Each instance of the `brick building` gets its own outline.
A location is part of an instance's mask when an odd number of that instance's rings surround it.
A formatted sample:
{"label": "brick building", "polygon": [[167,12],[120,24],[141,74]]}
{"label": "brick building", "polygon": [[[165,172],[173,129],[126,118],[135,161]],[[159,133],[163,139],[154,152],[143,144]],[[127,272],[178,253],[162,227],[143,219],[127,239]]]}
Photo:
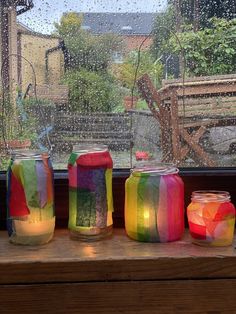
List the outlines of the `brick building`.
{"label": "brick building", "polygon": [[142,49],[147,49],[152,43],[152,38],[150,34],[152,30],[157,14],[155,13],[83,13],[83,19],[82,28],[87,30],[96,35],[100,35],[110,33],[117,35],[122,39],[124,49],[122,51],[118,51],[114,52],[114,56],[113,60],[118,63],[122,62],[124,56],[131,51],[136,50],[139,48],[144,39],[146,39]]}
{"label": "brick building", "polygon": [[[18,86],[24,92],[29,84],[34,82],[33,72],[29,64],[24,58],[25,58],[33,65],[36,75],[37,81],[37,85],[58,85],[64,72],[64,56],[62,52],[63,44],[59,37],[38,33],[17,22],[17,16],[33,8],[33,0],[0,0],[0,67],[4,60],[4,67],[3,76],[4,86],[8,88],[14,100]],[[121,63],[125,55],[131,51],[137,50],[144,39],[146,39],[142,49],[150,47],[152,40],[150,34],[157,14],[147,13],[84,13],[82,28],[87,30],[96,35],[111,33],[120,37],[123,42],[123,47],[122,52],[118,50],[114,52],[113,59],[114,63]]]}

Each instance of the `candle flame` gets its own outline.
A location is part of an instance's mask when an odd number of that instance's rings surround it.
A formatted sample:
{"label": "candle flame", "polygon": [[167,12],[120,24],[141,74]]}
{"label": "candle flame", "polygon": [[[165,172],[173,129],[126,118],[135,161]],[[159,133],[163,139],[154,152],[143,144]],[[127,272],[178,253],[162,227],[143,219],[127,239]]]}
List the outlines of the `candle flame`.
{"label": "candle flame", "polygon": [[149,212],[150,211],[145,211],[144,214],[144,219],[147,219],[145,220],[149,219],[149,215],[150,217]]}

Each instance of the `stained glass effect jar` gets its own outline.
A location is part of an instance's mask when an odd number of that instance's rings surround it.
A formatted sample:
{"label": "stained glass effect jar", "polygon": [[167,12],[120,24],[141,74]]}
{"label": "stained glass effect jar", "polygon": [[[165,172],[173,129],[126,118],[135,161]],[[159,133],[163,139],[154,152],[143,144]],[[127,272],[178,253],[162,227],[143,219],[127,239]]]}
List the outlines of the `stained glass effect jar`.
{"label": "stained glass effect jar", "polygon": [[52,239],[55,226],[54,201],[53,180],[53,171],[49,156],[48,154],[25,150],[25,151],[14,151],[7,171],[7,226],[10,242],[17,244],[28,245],[38,245],[47,243]]}
{"label": "stained glass effect jar", "polygon": [[190,233],[191,234],[193,243],[200,245],[207,246],[227,246],[232,244],[234,232],[235,218],[235,210],[234,206],[230,201],[230,194],[225,191],[203,191],[195,191],[192,193],[191,202],[187,209],[187,213]]}
{"label": "stained glass effect jar", "polygon": [[147,165],[132,169],[130,177],[126,180],[125,189],[125,226],[127,235],[134,240],[149,242],[165,242],[174,241],[180,239],[184,230],[184,185],[182,180],[178,174],[178,169],[170,165],[160,164],[162,165]]}
{"label": "stained glass effect jar", "polygon": [[69,221],[68,226],[72,237],[80,240],[89,241],[98,240],[110,235],[112,232],[113,219],[112,221],[113,204],[112,189],[112,171],[113,163],[107,145],[85,144],[83,145],[77,145],[74,147],[68,163],[69,183]]}

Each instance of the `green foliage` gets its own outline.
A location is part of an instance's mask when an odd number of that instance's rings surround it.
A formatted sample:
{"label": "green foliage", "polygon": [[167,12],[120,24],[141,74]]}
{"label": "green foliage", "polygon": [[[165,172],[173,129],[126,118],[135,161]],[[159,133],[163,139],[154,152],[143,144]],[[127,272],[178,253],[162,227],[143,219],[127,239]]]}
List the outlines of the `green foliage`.
{"label": "green foliage", "polygon": [[69,51],[69,67],[75,69],[85,68],[91,71],[99,71],[107,69],[112,58],[112,54],[115,49],[118,45],[118,40],[114,36],[110,34],[99,36],[95,36],[85,31],[81,30],[76,36],[72,36],[66,40],[66,46]]}
{"label": "green foliage", "polygon": [[26,111],[30,111],[31,109],[32,108],[40,106],[41,107],[55,107],[55,105],[51,100],[38,98],[36,101],[36,99],[32,97],[33,98],[28,98],[24,99],[23,103],[26,110]]}
{"label": "green foliage", "polygon": [[[209,19],[214,17],[219,18],[223,18],[228,20],[235,17],[236,11],[235,1],[229,0],[180,0],[179,3],[180,11],[184,24],[192,24],[194,21],[194,6],[198,7],[199,17],[198,15],[199,20],[199,24],[200,28],[204,27],[209,26]],[[174,6],[175,0],[169,0],[168,2],[169,6]]]}
{"label": "green foliage", "polygon": [[149,108],[146,101],[142,100],[138,100],[137,104],[136,105],[136,109],[139,110],[149,110]]}
{"label": "green foliage", "polygon": [[[209,74],[214,74],[232,72],[232,63],[228,67],[226,64],[228,60],[233,61],[231,55],[235,53],[231,50],[232,46],[230,42],[227,42],[225,47],[225,40],[222,39],[223,44],[221,45],[219,37],[215,39],[216,47],[219,43],[219,50],[217,47],[210,49],[206,46],[215,45],[214,39],[211,40],[210,36],[224,35],[223,31],[217,35],[216,28],[220,31],[220,27],[213,22],[219,18],[223,18],[228,21],[234,18],[236,14],[236,9],[234,1],[228,0],[181,0],[183,1],[168,0],[166,10],[158,15],[154,26],[154,34],[152,52],[157,59],[160,55],[164,61],[168,55],[173,57],[176,52],[176,57],[179,57],[181,48],[174,37],[174,33],[176,33],[176,27],[177,11],[178,9],[181,16],[181,23],[180,28],[184,34],[183,45],[186,44],[185,51],[187,54],[188,67],[191,74],[202,75],[202,73]],[[215,30],[208,37],[207,33],[211,28]],[[195,35],[193,31],[193,28],[201,30]],[[204,44],[204,35],[207,35],[207,42]],[[175,41],[175,45],[170,44],[170,38],[172,42]],[[226,53],[226,58],[222,57],[222,53]],[[207,27],[205,34],[201,33]],[[201,66],[197,66],[200,61]],[[211,58],[213,61],[206,60]],[[196,16],[196,11],[198,11],[198,15]],[[207,56],[208,51],[211,53]],[[219,62],[223,62],[222,66]],[[188,49],[192,50],[190,53]],[[215,62],[218,64],[215,66]]]}
{"label": "green foliage", "polygon": [[80,29],[83,21],[83,17],[82,14],[78,14],[77,12],[66,12],[68,13],[64,13],[61,18],[59,23],[55,22],[54,25],[54,26],[56,29],[56,35],[58,35],[62,37],[67,40],[73,35],[74,36],[80,33]]}
{"label": "green foliage", "polygon": [[121,101],[121,96],[112,76],[108,73],[110,62],[112,58],[113,51],[119,48],[121,41],[118,36],[111,34],[96,36],[85,30],[81,29],[82,19],[83,17],[74,12],[62,14],[63,15],[59,23],[55,23],[57,34],[64,40],[68,52],[67,67],[67,71],[64,78],[64,83],[68,84],[69,88],[69,95],[70,107],[74,110],[85,113],[102,111],[107,112],[112,111]]}
{"label": "green foliage", "polygon": [[208,21],[213,17],[226,19],[229,20],[234,18],[236,13],[236,10],[235,1],[229,0],[217,0],[219,1],[213,0],[200,0],[200,9],[199,7],[200,15],[200,19],[202,26],[207,25],[208,25]]}
{"label": "green foliage", "polygon": [[151,50],[155,58],[157,58],[166,53],[166,46],[171,36],[171,32],[175,32],[175,11],[173,5],[169,5],[165,11],[158,14],[154,25],[153,34],[154,34],[153,39],[153,44],[151,48]]}
{"label": "green foliage", "polygon": [[8,168],[10,162],[10,158],[8,155],[8,157],[5,155],[6,156],[2,155],[1,154],[0,161],[0,171],[6,171],[7,167]]}
{"label": "green foliage", "polygon": [[36,138],[35,127],[35,120],[27,116],[27,118],[23,118],[23,112],[22,114],[23,107],[18,107],[18,105],[13,103],[7,99],[6,99],[3,104],[3,100],[2,100],[0,105],[2,109],[1,117],[4,128],[1,133],[0,136],[2,142],[4,136],[6,141],[7,140],[33,140]]}
{"label": "green foliage", "polygon": [[99,71],[107,69],[112,58],[113,51],[121,48],[122,45],[119,36],[115,36],[112,34],[107,34],[96,36],[85,30],[81,29],[82,16],[74,12],[63,14],[63,15],[59,23],[55,23],[56,33],[58,35],[63,39],[68,50],[68,54],[69,68],[78,69],[85,68],[90,71]]}
{"label": "green foliage", "polygon": [[117,65],[113,67],[113,72],[116,77],[121,83],[122,85],[130,90],[132,89],[134,84],[135,74],[137,67],[138,67],[137,79],[141,76],[146,73],[153,79],[157,88],[161,87],[161,81],[163,77],[163,67],[161,63],[155,60],[149,51],[142,51],[140,54],[140,61],[139,66],[137,65],[138,59],[138,52],[133,50],[126,59],[123,64]]}
{"label": "green foliage", "polygon": [[68,84],[70,92],[69,95],[70,105],[73,110],[85,113],[98,112],[109,112],[113,110],[119,103],[119,92],[112,77],[105,73],[103,73],[88,71],[85,69],[81,69],[80,71],[72,70],[67,72],[63,81]]}
{"label": "green foliage", "polygon": [[[227,74],[235,72],[236,68],[236,19],[228,21],[224,19],[214,18],[210,20],[211,28],[206,28],[196,32],[189,30],[180,34],[179,37],[184,51],[189,74],[198,76],[205,75]],[[170,41],[170,49],[178,54],[179,54],[181,50],[179,44],[173,35]]]}

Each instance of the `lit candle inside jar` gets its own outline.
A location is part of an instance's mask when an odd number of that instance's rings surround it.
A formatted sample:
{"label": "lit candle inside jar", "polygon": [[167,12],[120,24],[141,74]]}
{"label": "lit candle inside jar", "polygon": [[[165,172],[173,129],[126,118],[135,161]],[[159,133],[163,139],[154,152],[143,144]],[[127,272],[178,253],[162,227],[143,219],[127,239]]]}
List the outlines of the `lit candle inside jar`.
{"label": "lit candle inside jar", "polygon": [[16,244],[31,245],[37,245],[46,243],[52,239],[55,225],[55,221],[53,195],[53,170],[48,155],[44,154],[43,155],[30,151],[22,151],[14,154],[10,163],[7,173],[7,183],[8,229],[11,242]]}
{"label": "lit candle inside jar", "polygon": [[129,237],[138,241],[153,242],[166,242],[178,240],[182,235],[184,228],[184,219],[183,196],[184,192],[182,179],[178,176],[178,169],[169,165],[153,165],[155,166],[139,167],[133,169],[130,176],[126,181],[125,188],[125,225],[126,231]]}
{"label": "lit candle inside jar", "polygon": [[149,210],[147,209],[145,209],[144,214],[144,223],[145,227],[149,228],[147,227],[149,227],[149,216],[150,218]]}
{"label": "lit candle inside jar", "polygon": [[55,225],[55,217],[45,221],[38,221],[32,222],[21,220],[14,219],[14,228],[17,235],[21,237],[24,236],[37,236],[49,234],[53,233]]}
{"label": "lit candle inside jar", "polygon": [[235,217],[235,210],[234,206],[230,201],[230,196],[228,192],[222,191],[196,191],[192,193],[192,201],[187,210],[188,220],[190,233],[192,237],[194,243],[201,245],[214,246],[224,246],[232,244],[234,231]]}

